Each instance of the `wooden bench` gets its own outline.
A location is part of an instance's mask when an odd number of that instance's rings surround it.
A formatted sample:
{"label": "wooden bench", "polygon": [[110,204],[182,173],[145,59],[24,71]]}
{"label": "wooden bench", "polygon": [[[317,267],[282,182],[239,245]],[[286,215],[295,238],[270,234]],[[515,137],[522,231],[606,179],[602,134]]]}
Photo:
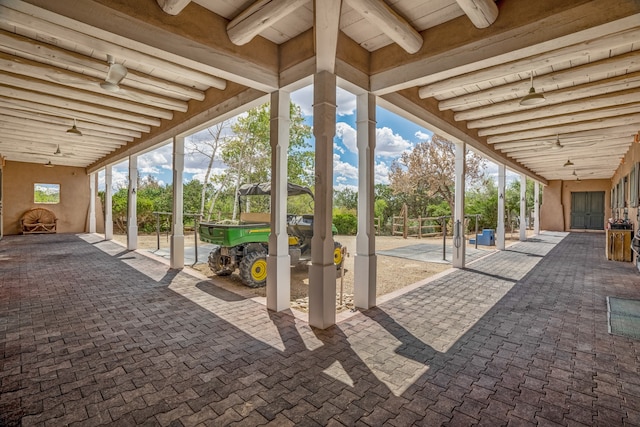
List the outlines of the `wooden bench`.
{"label": "wooden bench", "polygon": [[56,233],[57,219],[54,213],[44,208],[32,208],[23,214],[20,221],[22,234],[49,233]]}

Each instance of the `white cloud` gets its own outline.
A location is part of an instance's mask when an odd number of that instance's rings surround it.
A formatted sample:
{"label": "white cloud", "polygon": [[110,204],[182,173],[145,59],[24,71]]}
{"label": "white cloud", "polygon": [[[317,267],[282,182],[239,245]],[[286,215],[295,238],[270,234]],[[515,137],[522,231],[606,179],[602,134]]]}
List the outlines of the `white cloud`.
{"label": "white cloud", "polygon": [[359,191],[357,185],[345,184],[336,184],[334,187],[334,191],[341,191],[348,188],[349,189],[355,192]]}
{"label": "white cloud", "polygon": [[379,184],[389,184],[389,180],[388,176],[389,172],[389,168],[387,164],[382,162],[375,163],[374,172],[374,183]]}
{"label": "white cloud", "polygon": [[353,153],[357,153],[357,133],[355,129],[348,124],[343,122],[337,122],[336,125],[336,136],[340,138],[349,151]]}
{"label": "white cloud", "polygon": [[[313,85],[311,85],[291,93],[291,100],[296,104],[300,106],[304,116],[313,116]],[[340,88],[337,88],[336,95],[337,110],[336,112],[338,116],[343,116],[355,114],[356,108],[356,96]]]}
{"label": "white cloud", "polygon": [[426,133],[421,131],[417,131],[415,134],[415,136],[418,140],[423,141],[428,141],[431,139],[432,135],[433,134]]}
{"label": "white cloud", "polygon": [[346,153],[345,152],[344,148],[340,146],[338,146],[334,141],[333,148],[334,146],[334,151],[336,151],[342,154]]}
{"label": "white cloud", "polygon": [[393,132],[393,130],[387,127],[376,128],[376,156],[391,158],[397,158],[404,152],[408,150],[412,147],[412,144],[401,136]]}
{"label": "white cloud", "polygon": [[334,154],[333,166],[334,168],[334,176],[339,177],[341,176],[347,179],[358,179],[358,171],[356,167],[346,162],[342,162],[338,154]]}

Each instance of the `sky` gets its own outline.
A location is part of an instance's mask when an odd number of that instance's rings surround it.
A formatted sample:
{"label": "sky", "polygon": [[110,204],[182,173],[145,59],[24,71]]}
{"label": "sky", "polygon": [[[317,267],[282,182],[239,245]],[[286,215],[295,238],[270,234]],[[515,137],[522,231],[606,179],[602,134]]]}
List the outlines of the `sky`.
{"label": "sky", "polygon": [[[378,106],[376,113],[375,183],[389,184],[388,175],[392,162],[400,157],[403,152],[411,150],[417,143],[428,140],[434,133]],[[357,190],[356,108],[356,96],[339,88],[337,94],[337,112],[336,135],[334,139],[334,189],[339,190],[348,187]],[[138,170],[142,177],[152,175],[164,184],[172,182],[172,152],[171,143],[138,156]],[[184,178],[185,182],[195,179],[203,181],[208,161],[206,157],[189,151],[189,136],[186,141]],[[291,94],[292,102],[300,106],[306,123],[313,125],[313,86],[308,86]],[[127,185],[128,160],[114,165],[112,173],[114,191]],[[485,174],[497,177],[497,166],[491,162],[486,161]],[[214,166],[214,173],[221,173],[225,166],[217,162]],[[101,171],[99,189],[104,189],[104,172]],[[508,181],[517,175],[508,172]],[[195,134],[194,139],[200,137]],[[309,142],[314,143],[312,138]]]}

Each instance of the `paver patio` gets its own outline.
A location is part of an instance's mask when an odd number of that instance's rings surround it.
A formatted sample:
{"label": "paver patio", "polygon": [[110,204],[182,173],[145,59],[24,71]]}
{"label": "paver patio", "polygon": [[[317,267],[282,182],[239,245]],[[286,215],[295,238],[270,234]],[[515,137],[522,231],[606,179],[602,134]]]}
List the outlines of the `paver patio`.
{"label": "paver patio", "polygon": [[166,265],[93,235],[53,235],[7,236],[0,244],[0,425],[247,425],[356,425],[367,426],[440,425],[640,425],[640,342],[607,334],[606,295],[640,299],[640,275],[632,264],[605,260],[603,234],[546,233],[432,281],[366,312],[357,313],[328,330],[315,330],[289,313],[269,313],[264,306],[188,274],[168,269]]}

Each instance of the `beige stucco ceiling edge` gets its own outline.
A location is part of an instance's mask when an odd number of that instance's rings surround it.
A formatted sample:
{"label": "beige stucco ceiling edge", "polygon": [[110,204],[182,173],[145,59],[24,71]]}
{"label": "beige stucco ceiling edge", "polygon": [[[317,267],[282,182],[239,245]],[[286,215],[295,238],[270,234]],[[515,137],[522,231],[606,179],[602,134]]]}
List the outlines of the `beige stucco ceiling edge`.
{"label": "beige stucco ceiling edge", "polygon": [[218,96],[212,96],[209,92],[206,100],[192,105],[187,113],[176,114],[172,121],[163,121],[161,126],[152,130],[149,134],[126,145],[104,157],[86,168],[87,173],[93,173],[106,166],[125,160],[128,156],[140,154],[177,136],[191,134],[202,128],[205,124],[218,122],[232,117],[248,109],[267,101],[266,93],[251,88],[247,88],[231,83],[225,91],[225,96],[221,97],[219,91],[209,91]]}
{"label": "beige stucco ceiling edge", "polygon": [[496,151],[472,130],[466,129],[465,125],[454,121],[452,115],[438,110],[436,101],[432,98],[421,100],[418,96],[416,87],[414,89],[378,96],[378,105],[397,113],[435,132],[447,137],[464,142],[484,156],[497,163],[505,164],[509,169],[523,174],[544,185],[549,184],[546,179],[530,170],[521,164]]}

